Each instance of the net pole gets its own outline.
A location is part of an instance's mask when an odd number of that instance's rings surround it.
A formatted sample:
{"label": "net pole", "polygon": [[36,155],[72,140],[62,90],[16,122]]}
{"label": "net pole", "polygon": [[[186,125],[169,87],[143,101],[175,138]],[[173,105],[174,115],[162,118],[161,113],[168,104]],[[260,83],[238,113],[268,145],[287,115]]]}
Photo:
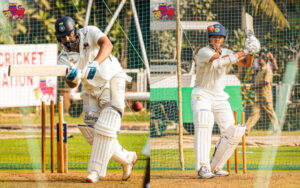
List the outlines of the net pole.
{"label": "net pole", "polygon": [[93,0],[89,0],[88,3],[88,5],[85,18],[84,27],[88,26],[90,15],[91,10],[92,6]]}
{"label": "net pole", "polygon": [[150,84],[150,68],[149,63],[147,57],[147,55],[143,38],[141,30],[138,16],[134,0],[130,0],[131,7],[135,23],[137,32],[140,45],[140,47],[145,67],[147,74],[148,81]]}
{"label": "net pole", "polygon": [[94,0],[89,0],[85,16],[84,24],[84,28],[85,27],[89,25],[89,23],[91,12],[93,1]]}
{"label": "net pole", "polygon": [[120,13],[122,9],[123,8],[126,1],[127,0],[122,0],[119,5],[112,18],[111,19],[104,32],[106,35],[108,34],[113,25]]}
{"label": "net pole", "polygon": [[183,144],[183,131],[182,112],[182,101],[181,82],[181,61],[180,36],[180,8],[179,10],[180,4],[180,0],[176,0],[176,13],[177,11],[176,18],[176,39],[177,45],[176,43],[177,49],[177,71],[178,89],[178,115],[179,121],[178,119],[179,129],[179,143],[180,161],[181,169],[184,170],[184,163]]}

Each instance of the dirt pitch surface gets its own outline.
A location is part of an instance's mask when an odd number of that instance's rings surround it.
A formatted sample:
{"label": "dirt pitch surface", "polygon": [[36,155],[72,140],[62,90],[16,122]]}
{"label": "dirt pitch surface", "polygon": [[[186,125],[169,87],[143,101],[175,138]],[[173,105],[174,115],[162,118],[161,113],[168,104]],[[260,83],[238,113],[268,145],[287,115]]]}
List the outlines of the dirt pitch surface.
{"label": "dirt pitch surface", "polygon": [[122,173],[121,171],[111,170],[107,172],[106,178],[102,179],[96,183],[86,183],[85,180],[87,173],[86,171],[70,171],[66,174],[62,174],[46,172],[47,173],[43,174],[39,171],[35,173],[32,171],[26,171],[21,170],[17,171],[0,171],[0,188],[84,188],[104,187],[107,188],[139,188],[143,187],[144,170],[134,170],[133,173],[128,181],[121,181]]}
{"label": "dirt pitch surface", "polygon": [[[215,177],[211,179],[198,179],[196,172],[192,171],[151,171],[151,188],[160,188],[158,187],[167,188],[190,188],[194,187],[201,188],[201,187],[206,188],[250,188],[255,187],[260,188],[267,187],[274,188],[300,188],[300,171],[248,171],[245,175],[241,172],[235,175],[235,172],[231,172],[231,175],[226,177]],[[268,177],[265,175],[269,172],[271,172],[271,176],[270,180],[269,185],[266,184]]]}

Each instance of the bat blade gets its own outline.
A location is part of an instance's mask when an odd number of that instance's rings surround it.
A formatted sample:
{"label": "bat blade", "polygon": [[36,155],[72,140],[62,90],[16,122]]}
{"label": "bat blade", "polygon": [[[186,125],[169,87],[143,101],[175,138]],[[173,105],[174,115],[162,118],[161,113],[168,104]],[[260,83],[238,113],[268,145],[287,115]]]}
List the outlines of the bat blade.
{"label": "bat blade", "polygon": [[249,37],[253,35],[254,35],[253,20],[253,18],[250,14],[246,13],[245,16],[245,31],[247,35],[247,37]]}
{"label": "bat blade", "polygon": [[9,65],[8,71],[8,75],[11,76],[66,76],[68,70],[68,66],[64,65]]}

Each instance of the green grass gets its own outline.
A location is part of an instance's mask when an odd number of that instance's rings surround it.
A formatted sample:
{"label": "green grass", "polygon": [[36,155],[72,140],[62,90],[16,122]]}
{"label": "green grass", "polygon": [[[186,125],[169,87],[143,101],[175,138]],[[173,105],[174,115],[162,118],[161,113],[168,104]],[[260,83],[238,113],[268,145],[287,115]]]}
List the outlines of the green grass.
{"label": "green grass", "polygon": [[[13,124],[17,125],[32,124],[41,124],[41,119],[40,115],[36,115],[30,114],[32,115],[23,115],[22,117],[18,117],[12,118],[13,117],[7,118],[1,118],[0,120],[0,124]],[[150,119],[149,113],[145,112],[144,113],[140,112],[142,113],[132,114],[133,113],[126,114],[126,112],[123,118],[122,117],[122,122],[126,122],[128,121],[133,122],[131,121],[138,122],[142,122],[149,123]],[[69,124],[84,124],[83,115],[82,115],[79,117],[72,117],[68,115],[65,115],[63,120]],[[50,124],[50,116],[51,115],[47,114],[46,119],[46,124]],[[56,113],[55,118],[55,122],[58,122],[58,118]]]}
{"label": "green grass", "polygon": [[[270,153],[277,148],[275,147],[247,147],[246,157],[247,165],[247,169],[257,170],[261,164],[261,168],[266,170],[270,169],[279,170],[300,170],[300,147],[278,147],[277,153],[273,167],[268,158],[261,162],[261,155]],[[160,150],[151,150],[151,169],[158,170],[172,170],[181,169],[179,161],[179,154],[178,149],[162,149]],[[194,149],[190,148],[184,150],[185,169],[190,170],[194,169],[195,163]],[[242,169],[242,155],[241,151],[243,150],[239,147],[238,159],[239,169]],[[231,158],[231,169],[235,169],[234,162],[234,153]],[[211,153],[211,157],[214,150],[212,148]],[[227,168],[227,165],[224,166]]]}
{"label": "green grass", "polygon": [[[41,168],[41,138],[33,138],[31,139],[0,139],[0,169],[37,169]],[[68,159],[69,169],[86,169],[88,164],[89,158],[91,151],[91,147],[84,139],[81,134],[73,134],[73,138],[68,138]],[[118,137],[120,144],[126,149],[132,151],[137,151],[139,155],[139,159],[134,168],[141,169],[145,168],[146,161],[146,157],[141,152],[150,134],[136,133],[121,133]],[[50,170],[50,140],[48,137],[46,140],[46,168]],[[109,169],[118,169],[122,167],[114,161],[110,161],[109,165]],[[31,132],[29,133],[23,133],[23,135],[34,135],[36,134]],[[56,141],[55,143],[55,149],[56,147]],[[56,153],[55,158],[56,160]]]}

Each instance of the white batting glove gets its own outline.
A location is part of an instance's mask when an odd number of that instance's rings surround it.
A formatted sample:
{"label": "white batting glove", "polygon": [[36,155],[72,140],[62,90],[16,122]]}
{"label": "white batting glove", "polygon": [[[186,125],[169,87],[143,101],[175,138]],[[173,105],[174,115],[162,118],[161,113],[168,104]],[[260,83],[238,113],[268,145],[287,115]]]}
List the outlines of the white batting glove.
{"label": "white batting glove", "polygon": [[82,77],[86,79],[89,80],[93,79],[96,73],[97,69],[99,65],[100,64],[96,61],[92,61],[88,62],[86,66],[83,70],[83,74],[84,76]]}
{"label": "white batting glove", "polygon": [[247,55],[251,53],[257,53],[259,52],[261,47],[260,44],[259,40],[253,35],[251,36],[245,40],[245,47],[246,49],[244,51],[246,55]]}
{"label": "white batting glove", "polygon": [[81,71],[77,68],[73,68],[69,70],[65,78],[69,81],[73,83],[78,84],[80,82],[81,76]]}

